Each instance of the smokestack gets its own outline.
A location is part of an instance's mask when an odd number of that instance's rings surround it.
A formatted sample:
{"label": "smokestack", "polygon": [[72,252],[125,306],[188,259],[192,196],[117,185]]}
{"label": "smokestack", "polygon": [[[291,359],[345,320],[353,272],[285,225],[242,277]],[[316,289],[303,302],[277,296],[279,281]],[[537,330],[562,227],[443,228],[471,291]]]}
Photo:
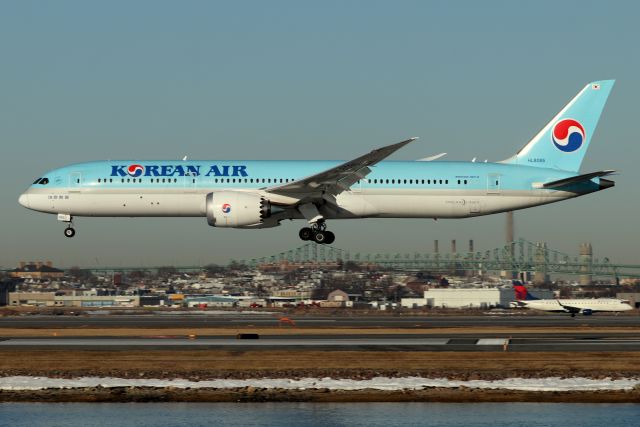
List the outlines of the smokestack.
{"label": "smokestack", "polygon": [[536,265],[536,271],[534,275],[533,280],[535,284],[543,284],[549,282],[550,278],[547,272],[546,256],[547,246],[546,242],[536,243],[536,247],[534,257],[534,261]]}
{"label": "smokestack", "polygon": [[510,211],[506,212],[506,243],[509,244],[513,242],[514,242],[514,216],[513,211]]}
{"label": "smokestack", "polygon": [[434,240],[434,253],[439,253],[439,242],[438,240]]}
{"label": "smokestack", "polygon": [[593,260],[593,256],[592,245],[589,243],[580,243],[580,252],[579,259],[581,264],[580,271],[584,273],[579,276],[579,281],[580,285],[591,285],[592,283],[591,267]]}
{"label": "smokestack", "polygon": [[451,251],[454,255],[456,252],[456,241],[454,238],[451,242]]}
{"label": "smokestack", "polygon": [[469,253],[473,253],[474,251],[474,243],[473,239],[470,239],[469,242]]}

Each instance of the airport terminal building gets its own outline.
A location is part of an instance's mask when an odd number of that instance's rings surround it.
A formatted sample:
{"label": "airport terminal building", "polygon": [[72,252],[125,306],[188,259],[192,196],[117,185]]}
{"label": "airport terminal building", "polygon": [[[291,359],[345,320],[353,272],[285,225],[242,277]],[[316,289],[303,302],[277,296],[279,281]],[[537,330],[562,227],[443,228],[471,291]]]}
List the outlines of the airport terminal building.
{"label": "airport terminal building", "polygon": [[[479,308],[484,309],[498,307],[505,308],[509,308],[511,302],[515,301],[514,290],[510,287],[494,287],[492,288],[439,288],[429,289],[424,292],[423,298],[403,298],[401,301],[402,306],[406,308],[419,308],[423,307],[436,308]],[[534,289],[529,292],[540,299],[550,299],[554,298],[553,292],[548,290],[540,290]]]}

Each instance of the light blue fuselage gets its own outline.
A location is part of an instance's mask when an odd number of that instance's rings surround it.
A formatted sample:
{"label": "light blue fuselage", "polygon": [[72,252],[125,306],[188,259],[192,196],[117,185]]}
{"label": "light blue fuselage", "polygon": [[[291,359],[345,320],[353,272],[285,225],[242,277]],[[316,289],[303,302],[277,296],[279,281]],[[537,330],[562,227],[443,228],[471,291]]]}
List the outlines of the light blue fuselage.
{"label": "light blue fuselage", "polygon": [[[76,216],[206,216],[205,198],[207,194],[223,191],[235,191],[257,193],[270,200],[271,204],[284,207],[274,221],[289,218],[301,218],[300,212],[291,208],[292,199],[269,193],[267,189],[313,175],[338,165],[340,161],[248,161],[244,160],[206,161],[132,161],[126,160],[81,163],[50,171],[44,177],[49,183],[32,185],[21,198],[21,203],[33,210]],[[338,208],[320,206],[321,212],[328,218],[382,217],[431,218],[456,218],[477,216],[540,205],[586,194],[602,189],[598,178],[557,189],[543,189],[536,185],[573,176],[574,172],[511,164],[462,162],[384,161],[374,166],[370,174],[336,197]]]}

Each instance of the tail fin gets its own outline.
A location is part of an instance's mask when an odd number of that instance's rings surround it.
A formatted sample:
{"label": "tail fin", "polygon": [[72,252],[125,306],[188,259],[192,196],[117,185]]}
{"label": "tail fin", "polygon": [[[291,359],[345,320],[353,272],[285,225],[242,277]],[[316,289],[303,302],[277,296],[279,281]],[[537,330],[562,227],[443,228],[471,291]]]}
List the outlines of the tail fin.
{"label": "tail fin", "polygon": [[609,94],[614,84],[615,80],[603,80],[587,84],[547,125],[513,157],[506,159],[501,163],[525,165],[565,170],[574,172],[578,171],[588,147]]}
{"label": "tail fin", "polygon": [[512,283],[516,298],[516,301],[535,300],[540,299],[529,294],[525,286],[521,282],[517,280],[513,280]]}

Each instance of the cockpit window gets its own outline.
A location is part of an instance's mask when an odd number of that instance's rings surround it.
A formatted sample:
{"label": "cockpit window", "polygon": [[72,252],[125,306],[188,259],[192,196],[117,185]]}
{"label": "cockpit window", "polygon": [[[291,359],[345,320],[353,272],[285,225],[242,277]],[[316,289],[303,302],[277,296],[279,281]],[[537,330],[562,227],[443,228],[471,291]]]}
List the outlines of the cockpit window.
{"label": "cockpit window", "polygon": [[33,185],[38,184],[42,178],[37,178],[33,183]]}
{"label": "cockpit window", "polygon": [[49,183],[49,179],[45,177],[46,178],[40,178],[36,179],[36,181],[32,184],[34,185],[38,184],[43,185],[45,185]]}

